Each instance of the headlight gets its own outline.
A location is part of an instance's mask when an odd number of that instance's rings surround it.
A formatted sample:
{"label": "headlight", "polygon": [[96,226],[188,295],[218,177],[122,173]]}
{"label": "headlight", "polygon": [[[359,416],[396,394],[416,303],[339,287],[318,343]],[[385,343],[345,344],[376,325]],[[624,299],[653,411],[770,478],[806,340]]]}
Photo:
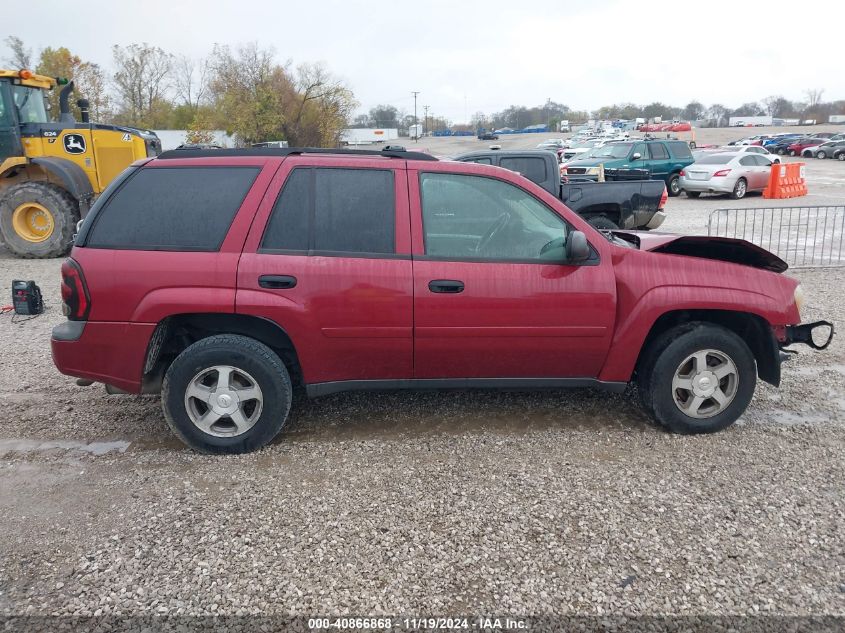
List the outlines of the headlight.
{"label": "headlight", "polygon": [[795,288],[794,295],[794,301],[799,313],[802,312],[805,301],[805,297],[803,289],[800,284]]}

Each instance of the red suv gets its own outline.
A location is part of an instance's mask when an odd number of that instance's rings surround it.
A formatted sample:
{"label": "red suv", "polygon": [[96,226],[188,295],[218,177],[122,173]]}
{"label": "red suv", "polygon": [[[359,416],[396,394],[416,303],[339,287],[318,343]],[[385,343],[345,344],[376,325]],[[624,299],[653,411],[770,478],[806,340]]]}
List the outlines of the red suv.
{"label": "red suv", "polygon": [[[781,347],[797,341],[825,348],[834,330],[826,321],[799,326],[800,288],[794,279],[779,274],[787,265],[771,253],[745,242],[718,238],[597,231],[548,192],[514,172],[480,164],[444,161],[398,148],[380,152],[293,149],[177,150],[135,164],[110,185],[84,220],[71,255],[62,268],[62,293],[68,320],[53,329],[51,352],[61,372],[132,393],[161,392],[165,415],[174,432],[194,449],[215,454],[256,450],[276,437],[288,417],[293,386],[301,386],[312,398],[341,391],[410,388],[521,388],[597,387],[619,392],[635,381],[645,409],[669,430],[684,433],[711,432],[730,426],[750,403],[757,377],[776,386],[780,379]],[[831,331],[824,343],[813,342],[813,329],[824,325]]]}

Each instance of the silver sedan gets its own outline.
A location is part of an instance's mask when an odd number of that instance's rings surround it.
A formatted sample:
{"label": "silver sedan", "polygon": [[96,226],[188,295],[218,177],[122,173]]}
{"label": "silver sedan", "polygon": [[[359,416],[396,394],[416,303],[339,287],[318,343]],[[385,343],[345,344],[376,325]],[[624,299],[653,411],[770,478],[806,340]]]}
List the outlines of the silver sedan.
{"label": "silver sedan", "polygon": [[698,197],[703,193],[730,194],[733,199],[743,198],[749,191],[762,191],[768,185],[772,162],[768,157],[759,154],[730,152],[709,154],[701,157],[694,163],[684,168],[680,175],[680,188],[690,197]]}

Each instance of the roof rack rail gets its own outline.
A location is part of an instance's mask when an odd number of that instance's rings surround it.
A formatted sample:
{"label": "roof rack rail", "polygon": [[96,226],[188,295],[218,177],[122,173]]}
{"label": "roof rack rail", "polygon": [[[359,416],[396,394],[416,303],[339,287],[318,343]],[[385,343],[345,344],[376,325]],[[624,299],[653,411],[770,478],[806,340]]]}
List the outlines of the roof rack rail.
{"label": "roof rack rail", "polygon": [[366,150],[339,148],[312,148],[308,147],[270,148],[263,147],[208,149],[174,149],[163,152],[156,158],[161,159],[172,159],[214,157],[231,157],[238,156],[247,157],[280,156],[311,154],[335,154],[353,156],[378,156],[410,160],[437,161],[435,157],[422,152],[408,151],[403,146],[390,145],[381,150]]}

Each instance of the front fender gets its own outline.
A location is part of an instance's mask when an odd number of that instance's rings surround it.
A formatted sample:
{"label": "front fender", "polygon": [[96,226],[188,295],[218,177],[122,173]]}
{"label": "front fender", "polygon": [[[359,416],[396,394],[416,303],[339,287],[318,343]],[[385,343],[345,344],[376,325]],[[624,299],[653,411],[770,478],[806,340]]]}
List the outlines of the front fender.
{"label": "front fender", "polygon": [[639,354],[650,331],[659,318],[666,313],[688,310],[705,310],[737,312],[751,314],[770,324],[785,324],[794,320],[789,306],[779,305],[772,297],[751,291],[728,288],[688,286],[661,286],[648,290],[618,322],[610,351],[600,374],[600,380],[617,381],[629,381],[634,371]]}
{"label": "front fender", "polygon": [[89,208],[94,195],[93,188],[89,179],[84,170],[78,165],[66,159],[58,157],[37,157],[30,159],[32,163],[40,167],[62,183],[63,187],[79,202],[81,217],[84,218]]}

